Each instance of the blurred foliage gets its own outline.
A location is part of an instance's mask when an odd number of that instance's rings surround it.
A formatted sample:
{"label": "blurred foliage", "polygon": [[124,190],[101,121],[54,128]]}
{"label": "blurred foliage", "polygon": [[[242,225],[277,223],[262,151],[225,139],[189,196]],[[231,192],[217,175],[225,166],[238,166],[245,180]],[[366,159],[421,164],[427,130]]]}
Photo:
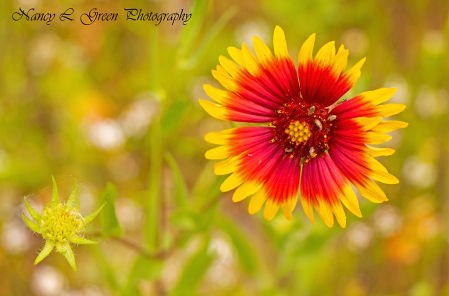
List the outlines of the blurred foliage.
{"label": "blurred foliage", "polygon": [[[19,0],[0,1],[0,275],[0,295],[390,295],[449,295],[448,204],[449,187],[448,165],[449,57],[449,2],[444,0],[311,0],[289,1],[263,0],[190,1],[182,0],[154,1]],[[367,56],[361,78],[346,97],[384,86],[400,88],[392,101],[407,104],[407,110],[394,118],[411,123],[407,129],[396,132],[387,146],[397,150],[394,156],[379,160],[402,182],[395,186],[381,185],[390,201],[381,205],[360,200],[364,217],[360,219],[349,214],[347,229],[327,228],[321,220],[315,227],[306,219],[300,207],[295,210],[293,221],[287,222],[280,213],[271,223],[264,221],[261,213],[252,216],[247,213],[247,202],[232,203],[230,193],[220,193],[219,186],[224,179],[213,174],[213,162],[204,160],[204,152],[212,146],[203,142],[204,133],[230,128],[232,124],[212,119],[199,106],[198,99],[208,99],[201,84],[208,83],[218,86],[210,73],[229,46],[251,45],[252,36],[257,35],[271,47],[274,25],[284,28],[291,56],[296,64],[300,46],[310,34],[317,33],[316,48],[333,39],[350,50],[349,66]],[[51,198],[50,175],[54,175],[61,191],[69,192],[76,177],[81,183],[81,214],[89,213],[106,199],[110,201],[86,235],[100,241],[99,246],[81,246],[74,249],[79,272],[75,274],[61,256],[50,256],[37,266],[32,263],[43,241],[31,233],[21,220],[23,195],[39,211]],[[150,12],[193,12],[187,25],[125,21],[124,9],[132,6]],[[75,22],[52,21],[51,25],[23,21],[15,22],[10,17],[19,7],[61,13],[71,6],[75,9]],[[79,16],[95,7],[102,12],[119,12],[117,22],[97,22],[90,26],[80,25]]]}

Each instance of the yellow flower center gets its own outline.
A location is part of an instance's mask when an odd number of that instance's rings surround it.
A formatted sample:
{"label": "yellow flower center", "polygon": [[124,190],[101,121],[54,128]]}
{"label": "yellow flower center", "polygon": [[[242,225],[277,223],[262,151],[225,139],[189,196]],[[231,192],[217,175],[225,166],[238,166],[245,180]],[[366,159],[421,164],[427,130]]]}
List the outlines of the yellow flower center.
{"label": "yellow flower center", "polygon": [[311,132],[309,126],[306,122],[295,121],[291,121],[288,127],[288,128],[285,129],[285,133],[289,135],[289,140],[296,143],[297,146],[299,143],[307,141],[310,137],[311,136]]}
{"label": "yellow flower center", "polygon": [[58,204],[58,206],[54,209],[47,208],[43,213],[42,220],[40,221],[42,229],[42,234],[45,238],[53,240],[59,242],[64,242],[68,240],[79,231],[82,227],[83,223],[82,218],[80,214],[73,211],[70,207],[66,206],[62,206],[62,204]]}

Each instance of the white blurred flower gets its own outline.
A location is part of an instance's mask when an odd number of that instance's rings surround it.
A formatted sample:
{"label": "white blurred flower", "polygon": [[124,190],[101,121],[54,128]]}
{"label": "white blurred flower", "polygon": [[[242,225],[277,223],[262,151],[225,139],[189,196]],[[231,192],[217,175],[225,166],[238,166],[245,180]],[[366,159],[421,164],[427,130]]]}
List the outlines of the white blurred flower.
{"label": "white blurred flower", "polygon": [[89,286],[91,287],[82,288],[84,289],[80,290],[81,294],[79,295],[86,296],[104,296],[106,295],[102,289],[98,286]]}
{"label": "white blurred flower", "polygon": [[66,280],[62,273],[55,268],[47,265],[39,265],[33,274],[31,284],[33,292],[38,295],[47,295],[45,296],[59,295],[63,290],[66,284]]}
{"label": "white blurred flower", "polygon": [[85,288],[84,291],[84,296],[102,296],[106,295],[102,289],[98,286],[90,286],[92,287]]}
{"label": "white blurred flower", "polygon": [[[17,0],[15,1],[16,5],[14,6],[22,7],[25,12],[29,12],[28,11],[29,8],[33,8],[37,9],[41,7],[42,3],[42,0]],[[24,9],[27,8],[26,10]]]}
{"label": "white blurred flower", "polygon": [[85,213],[90,213],[96,210],[97,210],[97,199],[89,187],[83,184],[82,185],[83,189],[80,193],[79,197],[80,199],[81,211]]}
{"label": "white blurred flower", "polygon": [[364,223],[360,222],[355,224],[348,230],[347,235],[347,244],[349,249],[354,252],[357,252],[367,248],[372,244],[374,235],[372,229]]}
{"label": "white blurred flower", "polygon": [[236,27],[234,34],[236,40],[239,48],[243,42],[253,51],[253,36],[258,36],[266,44],[271,44],[272,33],[265,21],[258,19],[260,20],[255,20],[247,21],[240,25]]}
{"label": "white blurred flower", "polygon": [[19,222],[10,222],[4,225],[2,229],[1,240],[2,247],[8,252],[12,254],[19,254],[24,252],[28,250],[30,245],[31,237],[32,233],[23,225]]}
{"label": "white blurred flower", "polygon": [[143,214],[142,210],[139,205],[135,202],[129,199],[125,198],[119,198],[117,201],[116,212],[117,210],[117,217],[119,221],[121,226],[127,231],[131,231],[137,229],[140,224],[142,220]]}
{"label": "white blurred flower", "polygon": [[172,288],[176,283],[181,273],[182,269],[182,263],[184,259],[181,253],[175,253],[165,260],[164,266],[161,273],[161,280],[162,284],[166,287]]}
{"label": "white blurred flower", "polygon": [[391,103],[408,104],[408,103],[410,99],[410,87],[407,81],[404,77],[397,73],[394,73],[387,76],[384,83],[384,87],[390,88],[394,87],[398,88],[395,94],[388,102]]}
{"label": "white blurred flower", "polygon": [[380,146],[385,147],[396,149],[400,146],[402,142],[402,138],[403,130],[399,129],[401,130],[397,130],[386,133],[392,137],[389,141],[385,143],[380,145]]}
{"label": "white blurred flower", "polygon": [[224,264],[229,264],[232,262],[233,258],[233,254],[231,245],[225,240],[221,238],[213,238],[210,243],[210,244],[208,248],[208,253],[212,255],[215,255],[220,262]]}
{"label": "white blurred flower", "polygon": [[417,96],[415,100],[415,109],[418,115],[423,118],[435,117],[442,114],[446,113],[449,105],[449,100],[447,91],[442,89],[436,92],[427,85],[422,85],[419,89]]}
{"label": "white blurred flower", "polygon": [[207,276],[214,286],[218,288],[223,288],[227,287],[227,288],[235,286],[237,282],[237,276],[235,270],[232,266],[227,265],[216,262],[213,262],[209,268],[207,274]]}
{"label": "white blurred flower", "polygon": [[29,49],[31,49],[27,60],[30,72],[37,76],[44,74],[52,64],[56,54],[59,51],[61,42],[59,37],[53,32],[49,32],[44,34],[37,36],[30,41]]}
{"label": "white blurred flower", "polygon": [[121,127],[116,121],[109,119],[97,121],[88,125],[88,136],[93,145],[100,149],[109,150],[119,147],[123,145],[125,141],[125,136]]}
{"label": "white blurred flower", "polygon": [[397,232],[400,228],[402,224],[402,218],[400,209],[390,205],[381,205],[373,214],[374,223],[374,227],[376,231],[380,232],[382,236],[387,237]]}
{"label": "white blurred flower", "polygon": [[341,35],[342,44],[346,47],[345,48],[349,49],[350,54],[356,56],[360,56],[364,54],[367,50],[369,45],[369,41],[367,36],[365,32],[361,29],[357,28],[352,28],[347,30]]}
{"label": "white blurred flower", "polygon": [[209,269],[208,268],[207,276],[213,284],[219,288],[229,287],[235,285],[237,280],[234,267],[233,266],[234,260],[233,251],[232,247],[229,242],[224,239],[219,237],[220,238],[213,238],[210,243],[208,250],[209,255],[210,253],[215,258]]}
{"label": "white blurred flower", "polygon": [[87,67],[88,63],[87,58],[81,46],[74,42],[69,41],[64,44],[59,54],[60,63],[64,64],[68,68],[75,70],[82,71]]}
{"label": "white blurred flower", "polygon": [[151,93],[142,93],[137,95],[134,102],[123,112],[120,118],[123,128],[127,135],[132,136],[143,136],[147,130],[150,123],[153,117],[158,113],[160,108],[159,99],[155,94]]}
{"label": "white blurred flower", "polygon": [[435,164],[421,161],[418,157],[414,156],[409,156],[405,161],[403,168],[403,174],[407,182],[411,185],[420,188],[426,188],[432,186],[436,181],[437,173],[437,169]]}
{"label": "white blurred flower", "polygon": [[133,156],[129,153],[125,153],[113,158],[109,161],[108,166],[114,178],[118,181],[126,181],[132,179],[138,175],[139,171],[139,165]]}

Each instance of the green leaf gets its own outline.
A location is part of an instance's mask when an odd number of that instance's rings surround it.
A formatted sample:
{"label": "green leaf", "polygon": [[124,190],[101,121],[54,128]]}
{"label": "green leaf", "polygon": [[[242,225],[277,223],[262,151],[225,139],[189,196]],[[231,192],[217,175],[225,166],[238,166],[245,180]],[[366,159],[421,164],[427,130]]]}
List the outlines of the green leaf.
{"label": "green leaf", "polygon": [[34,223],[30,220],[22,213],[23,218],[25,222],[31,230],[35,232],[40,233],[40,226]]}
{"label": "green leaf", "polygon": [[[109,263],[109,259],[105,259],[105,254],[101,248],[97,245],[89,247],[91,248],[88,249],[92,252],[93,256],[97,262],[96,266],[100,269],[99,275],[104,275],[105,279],[105,280],[113,291],[118,291],[120,290],[120,286],[113,268],[111,267]],[[116,271],[121,273],[121,270]]]}
{"label": "green leaf", "polygon": [[312,256],[322,251],[323,247],[326,246],[326,242],[330,240],[331,236],[329,234],[329,229],[322,227],[318,227],[314,226],[317,228],[308,235],[303,244],[297,247],[295,251],[295,255]]}
{"label": "green leaf", "polygon": [[42,216],[35,210],[30,206],[26,199],[26,197],[24,197],[24,202],[27,209],[31,217],[32,217],[35,222],[39,223],[42,218]]}
{"label": "green leaf", "polygon": [[149,42],[150,54],[150,63],[149,67],[150,75],[150,80],[149,78],[150,83],[149,87],[152,92],[159,94],[160,86],[159,76],[160,76],[159,53],[159,43],[160,41],[158,35],[158,30],[154,26],[149,29],[150,35]]}
{"label": "green leaf", "polygon": [[159,242],[159,234],[160,208],[161,192],[160,188],[161,184],[162,161],[163,157],[162,150],[162,139],[160,123],[156,120],[152,126],[149,139],[150,141],[150,167],[148,187],[148,195],[146,199],[146,211],[145,234],[148,249],[152,252],[157,251]]}
{"label": "green leaf", "polygon": [[108,182],[105,193],[103,195],[102,201],[104,202],[109,201],[104,208],[101,214],[102,228],[102,235],[106,237],[111,236],[117,237],[121,237],[123,233],[116,215],[115,203],[117,196],[117,191],[113,184],[109,183]]}
{"label": "green leaf", "polygon": [[49,255],[54,248],[55,246],[55,242],[52,240],[46,240],[45,246],[39,254],[34,263],[35,265],[42,261],[43,259]]}
{"label": "green leaf", "polygon": [[172,172],[174,180],[175,188],[176,188],[175,199],[176,204],[180,207],[183,207],[187,205],[187,198],[188,194],[186,185],[185,184],[184,179],[182,175],[178,165],[172,155],[168,152],[166,152],[165,155],[165,159],[169,166]]}
{"label": "green leaf", "polygon": [[82,237],[75,235],[70,238],[70,242],[74,243],[75,244],[98,244],[98,242],[92,241]]}
{"label": "green leaf", "polygon": [[67,202],[67,204],[74,208],[75,208],[75,201],[78,185],[78,183],[76,179],[75,180],[75,184],[71,194]]}
{"label": "green leaf", "polygon": [[202,206],[200,218],[201,218],[200,224],[198,229],[206,231],[207,230],[214,224],[215,218],[217,214],[219,211],[219,199],[215,199],[210,202],[210,203],[203,207]]}
{"label": "green leaf", "polygon": [[219,215],[216,219],[217,226],[227,233],[231,239],[234,246],[237,251],[239,259],[240,264],[243,270],[249,274],[253,274],[256,272],[258,265],[257,256],[255,251],[248,239],[247,240],[248,235],[245,235],[236,224],[222,215]]}
{"label": "green leaf", "polygon": [[187,98],[183,97],[175,100],[165,113],[161,119],[162,131],[164,135],[171,134],[176,131],[179,125],[187,112],[189,107],[190,107],[190,103]]}
{"label": "green leaf", "polygon": [[59,202],[58,190],[57,187],[56,182],[53,176],[52,175],[53,188],[52,195],[52,199],[51,204],[52,202],[53,207],[57,206]]}
{"label": "green leaf", "polygon": [[205,36],[199,46],[195,48],[195,51],[188,60],[181,61],[180,67],[184,69],[190,69],[196,66],[201,59],[202,56],[205,52],[207,48],[218,34],[226,25],[233,16],[237,13],[237,9],[235,7],[231,7],[225,12],[221,16],[219,20],[214,23]]}
{"label": "green leaf", "polygon": [[84,224],[84,228],[86,228],[94,219],[101,211],[106,204],[107,202],[105,201],[99,209],[93,213],[87,216],[83,219]]}
{"label": "green leaf", "polygon": [[[414,284],[410,290],[410,296],[428,296],[435,295],[435,289],[430,282],[424,281],[426,280],[421,280],[421,281]],[[444,294],[439,294],[442,295]]]}
{"label": "green leaf", "polygon": [[136,260],[128,276],[128,281],[125,288],[122,292],[122,295],[130,296],[139,295],[138,286],[140,279],[153,280],[159,278],[163,265],[163,261],[156,259],[151,259],[147,257],[140,255]]}
{"label": "green leaf", "polygon": [[210,204],[217,201],[215,199],[221,194],[220,187],[223,182],[228,176],[215,176],[213,173],[213,162],[208,162],[204,168],[200,175],[196,181],[192,191],[193,193],[192,195],[195,206],[197,208],[209,207]]}
{"label": "green leaf", "polygon": [[198,214],[188,209],[180,209],[173,211],[170,215],[169,220],[171,224],[182,229],[188,230],[192,230],[196,229],[200,221]]}
{"label": "green leaf", "polygon": [[194,294],[196,288],[205,273],[212,262],[212,258],[207,252],[209,240],[204,240],[203,245],[199,249],[184,265],[183,271],[175,287],[170,295],[186,295],[190,295]]}
{"label": "green leaf", "polygon": [[208,1],[206,0],[196,0],[194,4],[193,10],[191,9],[193,17],[189,20],[188,25],[184,26],[182,30],[179,42],[179,47],[178,56],[182,58],[187,54],[194,43],[195,42],[200,31],[206,14],[206,9]]}

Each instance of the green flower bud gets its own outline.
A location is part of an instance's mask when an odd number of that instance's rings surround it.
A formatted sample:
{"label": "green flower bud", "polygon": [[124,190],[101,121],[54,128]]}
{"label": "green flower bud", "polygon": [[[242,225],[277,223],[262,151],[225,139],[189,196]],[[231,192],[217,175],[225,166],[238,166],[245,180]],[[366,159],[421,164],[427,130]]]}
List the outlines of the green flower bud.
{"label": "green flower bud", "polygon": [[34,264],[37,264],[50,254],[54,248],[65,257],[73,269],[77,271],[73,252],[69,243],[76,244],[96,244],[97,242],[91,241],[83,237],[83,233],[86,228],[104,207],[106,202],[95,212],[83,218],[79,211],[79,194],[77,181],[75,179],[75,185],[67,203],[63,204],[59,202],[58,192],[56,182],[52,176],[53,186],[52,201],[44,207],[42,216],[30,206],[25,197],[24,200],[26,208],[33,219],[36,223],[32,222],[23,213],[23,219],[32,231],[39,233],[46,241],[45,246],[36,259]]}

